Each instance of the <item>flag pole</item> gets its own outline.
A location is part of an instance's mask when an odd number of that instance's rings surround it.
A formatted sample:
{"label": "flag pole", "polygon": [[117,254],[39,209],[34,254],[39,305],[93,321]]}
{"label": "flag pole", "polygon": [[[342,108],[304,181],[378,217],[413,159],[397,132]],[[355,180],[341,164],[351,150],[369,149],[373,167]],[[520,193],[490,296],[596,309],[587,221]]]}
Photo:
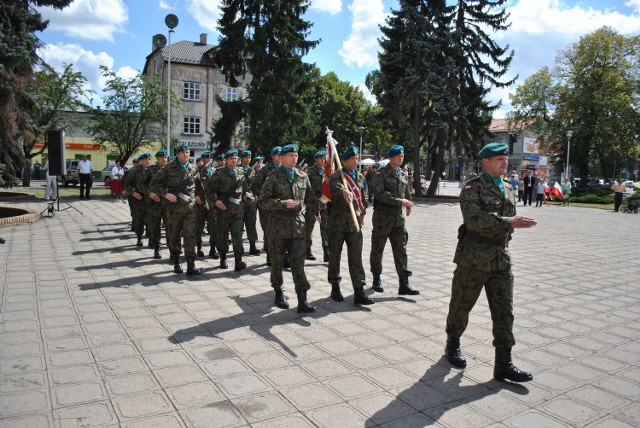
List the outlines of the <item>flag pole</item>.
{"label": "flag pole", "polygon": [[[332,159],[335,163],[340,174],[343,185],[345,189],[349,189],[342,168],[342,164],[337,153],[337,151],[333,142],[332,131],[327,127],[326,131],[328,143],[332,145],[333,150],[332,151],[333,154]],[[351,203],[347,203],[356,232],[360,232],[360,223],[357,218],[354,207],[352,201]]]}

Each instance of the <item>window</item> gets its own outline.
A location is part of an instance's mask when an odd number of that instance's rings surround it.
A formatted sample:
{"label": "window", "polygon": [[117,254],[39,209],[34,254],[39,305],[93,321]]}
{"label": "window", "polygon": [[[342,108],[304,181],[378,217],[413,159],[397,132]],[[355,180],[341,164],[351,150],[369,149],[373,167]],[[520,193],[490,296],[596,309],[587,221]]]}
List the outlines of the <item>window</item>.
{"label": "window", "polygon": [[190,100],[200,100],[200,90],[201,86],[200,83],[184,82],[183,87],[183,99]]}
{"label": "window", "polygon": [[183,133],[188,134],[200,134],[200,118],[198,117],[184,117],[183,122]]}
{"label": "window", "polygon": [[237,88],[231,87],[227,87],[226,92],[226,101],[229,102],[237,101],[238,99],[238,92]]}

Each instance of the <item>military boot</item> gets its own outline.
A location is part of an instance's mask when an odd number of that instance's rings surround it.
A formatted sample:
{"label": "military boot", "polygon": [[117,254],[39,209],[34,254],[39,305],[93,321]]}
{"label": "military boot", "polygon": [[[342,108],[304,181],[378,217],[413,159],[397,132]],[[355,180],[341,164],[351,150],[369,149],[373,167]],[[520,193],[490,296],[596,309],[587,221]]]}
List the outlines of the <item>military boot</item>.
{"label": "military boot", "polygon": [[249,241],[250,243],[250,249],[249,254],[253,256],[256,255],[260,255],[261,253],[261,252],[256,246],[256,242],[254,241]]}
{"label": "military boot", "polygon": [[325,263],[329,262],[329,258],[330,252],[329,254],[329,249],[328,245],[323,245],[323,262],[325,262]]}
{"label": "military boot", "polygon": [[270,267],[271,265],[272,267],[272,262],[271,257],[267,252],[266,259],[266,265]]}
{"label": "military boot", "polygon": [[174,273],[183,273],[183,270],[180,264],[180,257],[175,255],[173,260],[174,262]]}
{"label": "military boot", "polygon": [[137,239],[136,246],[141,247],[143,246],[142,237],[141,235],[137,235]]}
{"label": "military boot", "polygon": [[421,291],[411,288],[409,285],[408,275],[401,275],[399,281],[399,290],[398,294],[401,295],[419,295]]}
{"label": "military boot", "polygon": [[312,261],[316,260],[315,254],[314,256],[311,250],[311,247],[307,247],[306,252],[306,260],[310,260]]}
{"label": "military boot", "polygon": [[201,270],[196,268],[195,265],[195,257],[191,256],[187,256],[186,258],[187,264],[187,270],[186,275],[189,276],[201,275]]}
{"label": "military boot", "polygon": [[513,365],[511,354],[511,348],[496,348],[495,355],[494,378],[501,381],[506,379],[515,382],[525,382],[530,381],[534,378],[531,373],[522,371]]}
{"label": "military boot", "polygon": [[275,290],[275,304],[278,308],[285,309],[289,309],[289,307],[288,298],[284,295],[282,290]]}
{"label": "military boot", "polygon": [[202,244],[198,244],[197,247],[197,254],[196,252],[197,257],[204,257],[204,252],[202,250]]}
{"label": "military boot", "polygon": [[242,254],[235,254],[234,256],[235,260],[235,264],[234,271],[238,272],[246,268],[247,265],[244,261],[243,263]]}
{"label": "military boot", "polygon": [[228,269],[228,265],[226,257],[226,253],[222,252],[221,251],[219,255],[220,257],[220,266],[219,264],[220,269]]}
{"label": "military boot", "polygon": [[154,247],[154,259],[160,259],[161,257],[160,251],[159,249],[159,245],[156,244]]}
{"label": "military boot", "polygon": [[218,259],[219,257],[219,256],[216,250],[215,246],[211,246],[209,253],[209,256],[213,259]]}
{"label": "military boot", "polygon": [[372,288],[375,292],[379,292],[380,293],[384,292],[384,289],[382,285],[380,274],[373,273],[373,279]]}
{"label": "military boot", "polygon": [[467,364],[466,360],[464,356],[461,351],[460,344],[460,339],[455,337],[451,335],[448,335],[445,349],[445,353],[449,362],[454,366],[460,368],[465,368]]}
{"label": "military boot", "polygon": [[362,286],[355,289],[354,290],[354,305],[370,305],[375,303],[376,302],[365,294],[364,287]]}
{"label": "military boot", "polygon": [[297,313],[312,313],[317,311],[316,307],[310,305],[307,300],[307,290],[295,290],[298,298],[298,304]]}
{"label": "military boot", "polygon": [[339,283],[332,283],[331,285],[332,289],[331,291],[331,295],[330,295],[333,300],[340,302],[344,301],[344,298],[341,292],[340,286]]}
{"label": "military boot", "polygon": [[288,253],[287,251],[284,255],[283,262],[283,268],[286,269],[290,269],[291,267]]}

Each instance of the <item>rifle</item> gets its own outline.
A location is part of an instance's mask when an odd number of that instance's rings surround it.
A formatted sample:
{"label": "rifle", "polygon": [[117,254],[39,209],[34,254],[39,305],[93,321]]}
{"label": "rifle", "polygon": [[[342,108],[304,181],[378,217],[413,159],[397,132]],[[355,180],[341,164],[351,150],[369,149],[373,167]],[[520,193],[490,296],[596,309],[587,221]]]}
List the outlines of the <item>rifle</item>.
{"label": "rifle", "polygon": [[186,178],[182,180],[176,189],[172,192],[176,197],[181,199],[187,202],[191,202],[191,197],[183,193],[191,182],[192,179],[198,174],[199,174],[210,165],[212,161],[210,161],[197,168],[192,173],[188,174]]}

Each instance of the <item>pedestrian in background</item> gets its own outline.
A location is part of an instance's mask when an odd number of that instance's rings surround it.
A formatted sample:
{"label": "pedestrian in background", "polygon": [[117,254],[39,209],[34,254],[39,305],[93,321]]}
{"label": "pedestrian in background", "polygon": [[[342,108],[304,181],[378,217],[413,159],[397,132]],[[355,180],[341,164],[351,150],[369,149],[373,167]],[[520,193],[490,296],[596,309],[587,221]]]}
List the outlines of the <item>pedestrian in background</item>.
{"label": "pedestrian in background", "polygon": [[616,183],[611,186],[611,189],[614,193],[614,212],[619,212],[620,207],[622,203],[623,196],[626,190],[626,188],[622,182],[622,181],[619,177],[616,181]]}
{"label": "pedestrian in background", "polygon": [[78,170],[80,182],[80,199],[90,199],[90,191],[92,186],[93,174],[92,162],[87,159],[87,154],[82,154],[82,160],[78,162]]}
{"label": "pedestrian in background", "polygon": [[562,190],[563,202],[563,206],[570,206],[570,198],[572,190],[572,186],[569,177],[565,177],[564,181],[561,186]]}

